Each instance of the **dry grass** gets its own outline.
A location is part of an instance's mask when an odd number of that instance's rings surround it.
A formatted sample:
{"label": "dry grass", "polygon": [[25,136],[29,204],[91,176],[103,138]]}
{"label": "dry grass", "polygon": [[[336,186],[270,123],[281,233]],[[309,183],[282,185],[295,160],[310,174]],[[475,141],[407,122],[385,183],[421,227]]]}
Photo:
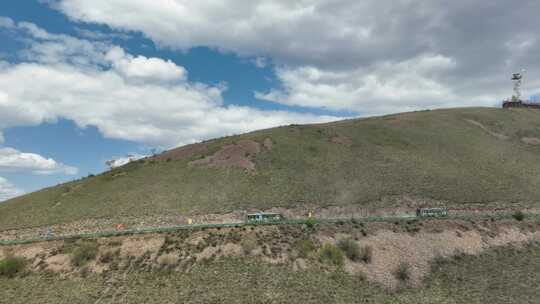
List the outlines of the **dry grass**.
{"label": "dry grass", "polygon": [[95,259],[98,253],[98,245],[96,242],[88,241],[84,241],[78,243],[72,251],[71,253],[72,257],[71,261],[74,266],[78,267],[82,266],[88,262]]}
{"label": "dry grass", "polygon": [[337,247],[331,244],[328,243],[323,245],[319,252],[319,256],[320,260],[322,263],[326,263],[335,266],[339,266],[337,267],[343,266],[344,262],[344,255],[342,251]]}
{"label": "dry grass", "polygon": [[63,278],[57,275],[35,274],[9,279],[0,276],[0,299],[6,303],[15,304],[53,303],[57,304],[92,303],[98,298],[143,304],[166,303],[230,303],[234,304],[289,303],[295,299],[308,304],[331,303],[393,303],[408,304],[453,303],[482,304],[535,303],[540,296],[540,245],[533,244],[519,249],[506,247],[488,251],[479,256],[464,255],[459,260],[451,259],[441,260],[422,288],[407,288],[392,292],[354,276],[341,272],[327,272],[318,270],[292,271],[289,267],[270,265],[250,259],[224,259],[206,264],[197,265],[188,272],[172,273],[167,271],[131,272],[124,276],[121,272],[112,273],[112,278],[90,275],[84,280]]}
{"label": "dry grass", "polygon": [[338,241],[338,246],[345,254],[350,260],[356,262],[356,261],[360,261],[362,257],[361,254],[359,245],[353,240],[349,238],[345,238],[347,239],[342,239]]}

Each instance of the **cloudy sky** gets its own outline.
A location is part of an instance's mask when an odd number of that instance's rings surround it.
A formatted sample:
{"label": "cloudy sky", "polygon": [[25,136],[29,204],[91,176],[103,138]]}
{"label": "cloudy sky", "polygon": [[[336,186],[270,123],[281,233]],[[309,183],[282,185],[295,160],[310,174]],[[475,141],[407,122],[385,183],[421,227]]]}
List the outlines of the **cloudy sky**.
{"label": "cloudy sky", "polygon": [[476,1],[364,0],[196,0],[22,0],[0,2],[0,201],[37,189],[105,170],[105,161],[112,159],[125,162],[126,155],[144,156],[154,149],[161,150],[210,138],[292,123],[307,123],[432,108],[471,106],[499,106],[501,100],[512,95],[509,74],[527,68],[524,92],[530,96],[540,93],[540,0],[509,1],[505,0]]}

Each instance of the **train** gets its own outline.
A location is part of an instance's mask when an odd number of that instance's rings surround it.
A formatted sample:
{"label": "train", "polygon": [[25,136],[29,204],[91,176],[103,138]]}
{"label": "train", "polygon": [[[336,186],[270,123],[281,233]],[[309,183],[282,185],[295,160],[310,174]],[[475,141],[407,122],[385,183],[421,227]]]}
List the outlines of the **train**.
{"label": "train", "polygon": [[[246,223],[266,223],[279,222],[285,219],[283,215],[279,213],[261,212],[247,214],[245,220]],[[416,216],[422,218],[437,218],[448,217],[448,209],[443,207],[429,207],[427,208],[418,208],[416,211]]]}
{"label": "train", "polygon": [[249,223],[260,223],[277,222],[281,221],[285,218],[280,214],[278,213],[260,212],[256,212],[258,213],[247,214],[246,218],[246,222]]}

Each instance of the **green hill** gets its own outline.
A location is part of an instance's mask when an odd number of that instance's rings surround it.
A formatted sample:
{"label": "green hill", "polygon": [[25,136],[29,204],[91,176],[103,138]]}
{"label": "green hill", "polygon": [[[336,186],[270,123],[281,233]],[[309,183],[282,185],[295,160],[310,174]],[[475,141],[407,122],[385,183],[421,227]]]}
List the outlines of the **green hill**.
{"label": "green hill", "polygon": [[157,156],[134,162],[105,173],[38,191],[0,204],[0,229],[6,229],[55,224],[88,218],[153,215],[177,213],[190,214],[218,213],[247,208],[291,207],[301,204],[311,204],[319,206],[342,205],[376,206],[385,207],[387,197],[404,196],[441,200],[456,205],[475,203],[521,208],[540,207],[540,111],[523,109],[464,108],[409,113],[315,125],[292,125],[213,140],[172,150]]}

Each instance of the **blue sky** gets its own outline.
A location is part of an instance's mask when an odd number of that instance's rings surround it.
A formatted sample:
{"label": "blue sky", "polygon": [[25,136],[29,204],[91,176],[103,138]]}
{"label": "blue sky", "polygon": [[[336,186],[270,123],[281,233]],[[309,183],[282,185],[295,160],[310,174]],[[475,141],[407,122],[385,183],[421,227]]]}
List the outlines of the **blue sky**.
{"label": "blue sky", "polygon": [[[539,7],[536,1],[525,1],[511,9],[502,3],[493,4],[489,14],[520,21],[522,26],[492,26],[482,7],[471,5],[400,3],[313,0],[295,4],[289,1],[202,1],[54,0],[38,1],[22,0],[0,2],[0,200],[105,170],[105,161],[116,158],[121,163],[126,155],[142,156],[152,152],[215,137],[293,123],[309,123],[430,108],[469,106],[496,106],[512,93],[508,75],[520,67],[528,68],[524,90],[529,96],[540,92],[538,57],[539,43],[536,19],[522,17]],[[374,11],[385,14],[395,27],[372,16]],[[471,19],[462,20],[464,7]]]}

